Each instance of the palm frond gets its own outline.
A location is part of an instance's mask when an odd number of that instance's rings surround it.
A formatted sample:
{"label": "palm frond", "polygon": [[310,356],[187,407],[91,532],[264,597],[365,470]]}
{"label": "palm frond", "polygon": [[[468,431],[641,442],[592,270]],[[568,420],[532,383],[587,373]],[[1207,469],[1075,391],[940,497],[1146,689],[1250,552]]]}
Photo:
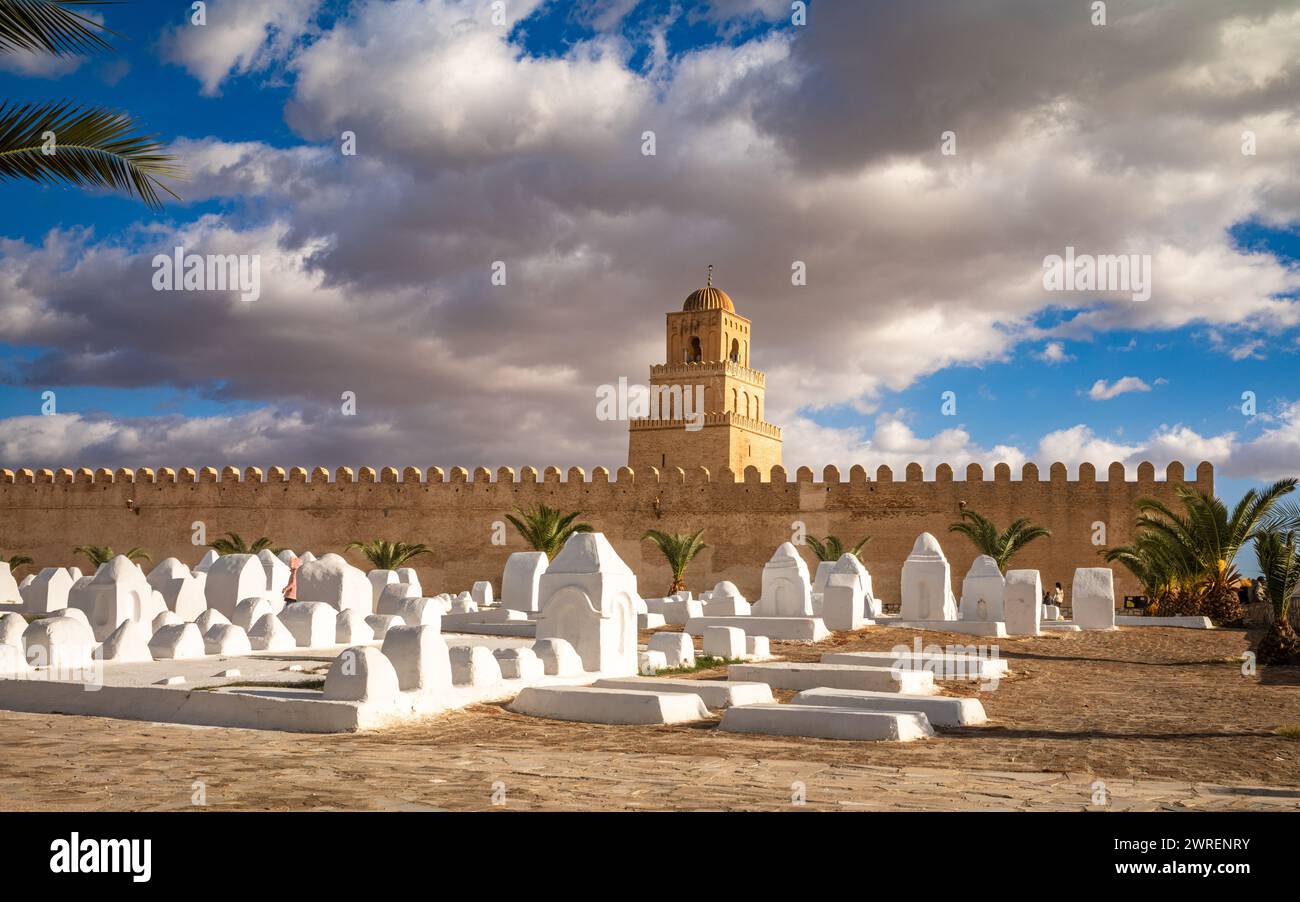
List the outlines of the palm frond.
{"label": "palm frond", "polygon": [[101,0],[0,0],[0,52],[26,51],[51,53],[57,55],[73,55],[112,49],[100,32],[113,33],[96,21],[69,8],[71,6],[92,6],[107,5]]}
{"label": "palm frond", "polygon": [[[68,101],[37,104],[0,104],[0,180],[23,179],[39,183],[120,190],[155,209],[161,208],[159,189],[179,201],[179,196],[161,180],[185,176],[157,136],[136,134],[136,123],[128,114],[100,107],[79,107]],[[46,133],[53,134],[53,144],[47,146]]]}

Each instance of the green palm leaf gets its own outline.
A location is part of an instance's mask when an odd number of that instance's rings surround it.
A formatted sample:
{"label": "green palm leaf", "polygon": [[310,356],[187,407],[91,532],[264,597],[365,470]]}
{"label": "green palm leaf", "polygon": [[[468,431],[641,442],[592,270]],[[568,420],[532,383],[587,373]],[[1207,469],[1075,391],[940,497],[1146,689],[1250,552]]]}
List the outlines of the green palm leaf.
{"label": "green palm leaf", "polygon": [[594,531],[588,523],[573,523],[581,514],[580,510],[565,514],[557,509],[539,503],[526,509],[515,509],[518,516],[506,514],[506,518],[533,549],[547,554],[548,559],[553,559],[571,535],[579,532],[588,533]]}
{"label": "green palm leaf", "polygon": [[[149,136],[135,134],[137,124],[128,114],[99,107],[79,107],[68,101],[39,104],[0,104],[0,180],[24,179],[41,183],[121,190],[155,209],[161,207],[159,189],[175,199],[180,199],[161,179],[183,177],[183,170],[173,162],[175,157],[164,152],[165,145]],[[52,153],[44,136],[53,133]]]}
{"label": "green palm leaf", "polygon": [[970,539],[980,553],[993,558],[1004,574],[1012,558],[1029,543],[1040,538],[1050,537],[1050,531],[1024,518],[1016,520],[1001,533],[991,520],[972,510],[962,510],[962,521],[949,525],[949,531],[965,535]]}
{"label": "green palm leaf", "polygon": [[72,6],[92,6],[107,5],[103,0],[0,0],[0,52],[28,51],[67,55],[112,49],[99,32],[113,33],[97,22],[68,8]]}
{"label": "green palm leaf", "polygon": [[673,581],[668,594],[672,595],[685,589],[684,574],[688,566],[698,554],[708,546],[700,541],[705,529],[701,529],[693,534],[673,534],[651,529],[644,533],[643,540],[650,540],[660,549],[672,570]]}
{"label": "green palm leaf", "polygon": [[394,570],[402,567],[415,558],[433,552],[425,544],[396,542],[378,539],[367,542],[354,541],[347,546],[345,550],[359,549],[375,569],[384,570]]}

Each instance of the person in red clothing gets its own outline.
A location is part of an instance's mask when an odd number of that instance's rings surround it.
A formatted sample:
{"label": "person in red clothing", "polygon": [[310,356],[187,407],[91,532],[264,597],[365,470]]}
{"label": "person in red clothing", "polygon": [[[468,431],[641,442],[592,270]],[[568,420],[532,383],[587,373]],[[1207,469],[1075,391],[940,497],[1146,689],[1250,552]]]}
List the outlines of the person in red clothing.
{"label": "person in red clothing", "polygon": [[301,559],[295,556],[291,560],[289,564],[290,570],[290,577],[288,583],[282,591],[286,603],[296,602],[297,586],[297,573],[302,563]]}

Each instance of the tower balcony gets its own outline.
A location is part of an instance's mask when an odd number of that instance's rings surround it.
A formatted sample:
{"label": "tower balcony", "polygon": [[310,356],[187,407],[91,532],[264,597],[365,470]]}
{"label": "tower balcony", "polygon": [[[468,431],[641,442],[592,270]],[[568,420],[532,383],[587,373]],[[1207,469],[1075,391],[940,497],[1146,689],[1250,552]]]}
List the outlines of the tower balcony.
{"label": "tower balcony", "polygon": [[[732,411],[717,412],[703,415],[703,426],[733,426],[781,441],[782,431],[780,427],[764,421],[742,416]],[[685,429],[696,421],[681,419],[657,419],[644,418],[629,420],[629,429],[634,431],[658,429]]]}
{"label": "tower balcony", "polygon": [[765,373],[728,360],[651,365],[651,378],[662,377],[696,377],[726,375],[744,380],[760,388],[765,387]]}

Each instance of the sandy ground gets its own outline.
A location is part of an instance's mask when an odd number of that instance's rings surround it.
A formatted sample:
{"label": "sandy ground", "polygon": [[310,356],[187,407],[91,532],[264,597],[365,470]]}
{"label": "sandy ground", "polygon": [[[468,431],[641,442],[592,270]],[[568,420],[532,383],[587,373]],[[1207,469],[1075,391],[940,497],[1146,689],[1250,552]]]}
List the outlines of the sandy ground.
{"label": "sandy ground", "polygon": [[[1013,674],[993,691],[958,690],[981,697],[992,722],[984,727],[947,731],[931,741],[903,744],[831,742],[721,733],[714,722],[682,727],[615,727],[539,720],[512,714],[499,705],[479,705],[429,722],[375,733],[325,736],[165,725],[97,718],[0,713],[0,810],[86,809],[157,810],[192,808],[196,796],[213,809],[725,809],[1086,809],[1101,803],[1112,809],[1213,808],[1300,809],[1300,741],[1276,734],[1278,727],[1300,726],[1300,667],[1243,675],[1240,655],[1249,646],[1244,632],[1144,628],[996,641]],[[773,652],[809,661],[825,650],[888,649],[919,634],[927,644],[971,644],[973,637],[879,629],[839,634],[815,648],[779,643]]]}

